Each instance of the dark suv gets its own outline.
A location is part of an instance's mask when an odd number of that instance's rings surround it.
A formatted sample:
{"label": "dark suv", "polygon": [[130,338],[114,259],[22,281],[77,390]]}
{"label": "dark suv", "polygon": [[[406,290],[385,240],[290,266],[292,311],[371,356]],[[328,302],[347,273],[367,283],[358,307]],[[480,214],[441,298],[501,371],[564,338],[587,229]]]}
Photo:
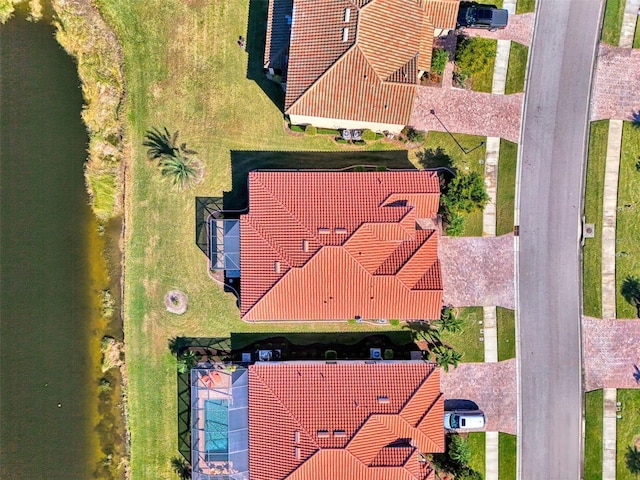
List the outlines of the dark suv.
{"label": "dark suv", "polygon": [[473,4],[474,5],[460,7],[457,22],[457,28],[478,28],[487,29],[490,31],[495,31],[499,29],[504,29],[508,23],[508,11],[505,9],[499,9],[494,6],[489,6]]}

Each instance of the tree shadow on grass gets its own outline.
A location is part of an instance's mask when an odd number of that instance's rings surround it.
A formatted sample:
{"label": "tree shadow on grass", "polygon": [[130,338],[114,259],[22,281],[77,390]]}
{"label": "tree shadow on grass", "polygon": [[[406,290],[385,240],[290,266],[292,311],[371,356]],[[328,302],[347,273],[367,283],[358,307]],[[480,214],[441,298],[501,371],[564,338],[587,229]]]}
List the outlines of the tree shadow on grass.
{"label": "tree shadow on grass", "polygon": [[246,50],[248,54],[247,78],[255,81],[258,85],[276,106],[283,112],[284,110],[284,93],[280,85],[268,79],[264,72],[264,57],[266,38],[266,33],[267,11],[269,2],[266,0],[250,0],[248,21],[246,37]]}
{"label": "tree shadow on grass", "polygon": [[243,151],[233,150],[231,154],[232,184],[232,192],[225,192],[223,202],[225,210],[241,210],[248,207],[248,189],[247,180],[249,172],[255,170],[276,170],[317,169],[334,170],[347,168],[356,165],[384,166],[390,169],[416,169],[408,158],[408,152],[404,150],[376,151],[310,152],[260,151]]}
{"label": "tree shadow on grass", "polygon": [[632,112],[631,117],[631,121],[633,126],[636,128],[640,129],[640,110]]}

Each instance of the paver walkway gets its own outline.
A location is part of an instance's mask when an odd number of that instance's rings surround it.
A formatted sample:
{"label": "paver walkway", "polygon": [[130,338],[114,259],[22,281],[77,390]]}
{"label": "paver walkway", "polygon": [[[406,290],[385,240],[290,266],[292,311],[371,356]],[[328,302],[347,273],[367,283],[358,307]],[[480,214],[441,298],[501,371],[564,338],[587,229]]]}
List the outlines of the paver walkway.
{"label": "paver walkway", "polygon": [[514,309],[514,272],[513,233],[497,237],[443,237],[439,240],[438,251],[438,256],[440,260],[443,280],[443,301],[456,307],[471,306],[501,306],[507,308]]}
{"label": "paver walkway", "polygon": [[486,189],[490,199],[483,211],[483,236],[496,236],[497,193],[498,167],[500,143],[500,138],[496,137],[487,137],[486,150],[485,169],[484,176]]}
{"label": "paver walkway", "polygon": [[586,391],[604,388],[640,388],[640,320],[611,320],[583,317],[583,348],[585,387]]}
{"label": "paver walkway", "polygon": [[602,285],[602,318],[616,318],[616,224],[618,183],[623,124],[622,120],[610,120],[609,126],[603,195],[602,255],[601,277]]}
{"label": "paver walkway", "polygon": [[616,477],[616,435],[617,427],[616,408],[617,392],[615,388],[605,388],[603,392],[603,454],[602,479],[610,479],[614,480]]}
{"label": "paver walkway", "polygon": [[502,362],[492,363],[462,363],[455,369],[451,368],[448,373],[441,371],[441,389],[446,399],[469,399],[477,403],[479,408],[484,411],[486,418],[486,431],[499,431],[512,434],[516,434],[517,403],[516,398],[516,359],[511,359]]}
{"label": "paver walkway", "polygon": [[634,38],[636,23],[640,10],[640,0],[626,0],[625,8],[624,12],[620,38],[619,42],[619,46],[625,48],[632,48]]}
{"label": "paver walkway", "polygon": [[528,14],[512,15],[509,16],[508,25],[505,29],[494,32],[490,32],[486,30],[476,29],[464,29],[465,34],[471,37],[475,36],[500,40],[512,40],[525,45],[529,46],[531,43],[535,14],[533,13],[526,13]]}
{"label": "paver walkway", "polygon": [[591,102],[591,120],[610,119],[630,120],[632,113],[640,111],[640,49],[634,49],[615,47],[600,43]]}

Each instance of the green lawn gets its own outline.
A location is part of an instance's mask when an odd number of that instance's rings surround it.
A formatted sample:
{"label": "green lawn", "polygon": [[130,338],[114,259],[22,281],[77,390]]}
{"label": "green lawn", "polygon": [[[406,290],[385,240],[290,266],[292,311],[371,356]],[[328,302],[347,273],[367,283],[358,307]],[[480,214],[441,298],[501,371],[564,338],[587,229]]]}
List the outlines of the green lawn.
{"label": "green lawn", "polygon": [[498,167],[497,202],[496,223],[496,235],[502,235],[508,233],[513,232],[514,219],[515,186],[516,178],[518,147],[516,143],[501,139]]}
{"label": "green lawn", "polygon": [[631,474],[626,465],[624,456],[628,446],[633,445],[634,440],[640,439],[640,390],[621,389],[617,391],[617,401],[622,404],[621,414],[622,418],[617,422],[617,438],[616,445],[617,457],[616,476],[617,480],[637,480],[638,476]]}
{"label": "green lawn", "polygon": [[483,320],[483,311],[482,307],[466,307],[457,309],[458,317],[465,320],[463,327],[460,332],[454,333],[448,332],[442,333],[442,340],[447,343],[451,344],[456,351],[463,354],[462,362],[484,362],[484,344],[479,339],[482,335],[480,332],[482,325],[478,323]]}
{"label": "green lawn", "polygon": [[640,21],[636,20],[636,26],[634,35],[633,48],[640,48]]}
{"label": "green lawn", "polygon": [[473,432],[468,434],[468,442],[470,450],[470,457],[468,465],[470,467],[481,474],[485,478],[486,464],[486,449],[485,432]]}
{"label": "green lawn", "polygon": [[497,329],[498,351],[498,361],[505,360],[516,357],[515,317],[514,311],[513,310],[500,307],[497,307]]}
{"label": "green lawn", "polygon": [[533,12],[535,11],[535,8],[536,0],[518,0],[516,6],[516,14],[521,14]]}
{"label": "green lawn", "polygon": [[494,56],[487,59],[487,62],[482,70],[472,75],[472,91],[491,93],[495,61],[495,53],[497,49],[497,41],[492,39],[487,39],[479,37],[473,39],[479,43],[486,43],[494,53]]}
{"label": "green lawn", "polygon": [[517,436],[499,432],[499,480],[512,480],[516,478],[517,450]]}
{"label": "green lawn", "polygon": [[614,46],[618,46],[619,42],[622,23],[626,1],[624,0],[607,0],[605,8],[601,40],[604,42]]}
{"label": "green lawn", "polygon": [[625,301],[620,292],[624,280],[629,276],[640,277],[640,242],[638,242],[638,233],[640,229],[640,172],[636,169],[636,165],[640,160],[640,129],[635,127],[629,122],[624,122],[619,178],[618,205],[616,228],[616,288],[617,292],[616,307],[616,318],[636,318],[637,314],[636,308]]}
{"label": "green lawn", "polygon": [[585,316],[601,317],[602,313],[601,265],[602,247],[602,216],[604,180],[609,121],[602,120],[596,122],[592,122],[590,127],[588,160],[587,165],[585,199],[585,216],[586,222],[595,224],[595,238],[585,239],[585,245],[583,251],[583,303]]}
{"label": "green lawn", "polygon": [[528,52],[528,47],[512,40],[511,44],[507,72],[505,90],[505,94],[510,94],[522,92],[524,91],[524,86],[527,66]]}
{"label": "green lawn", "polygon": [[[352,163],[377,163],[398,168],[412,168],[406,153],[360,157],[338,158],[318,153],[316,163],[310,163],[314,155],[268,154],[248,151],[324,151],[340,149],[327,135],[293,137],[285,133],[281,109],[283,98],[281,88],[262,77],[262,55],[267,2],[239,0],[203,2],[185,2],[177,0],[151,0],[137,3],[128,0],[96,0],[96,4],[120,38],[124,57],[127,91],[125,137],[129,141],[131,162],[127,169],[124,330],[127,343],[128,394],[132,479],[175,477],[169,461],[178,454],[178,413],[176,387],[176,361],[167,348],[169,339],[177,336],[200,337],[227,337],[232,332],[291,332],[394,331],[402,327],[339,323],[251,324],[241,323],[234,296],[225,293],[208,277],[206,257],[194,243],[194,204],[196,196],[219,196],[242,183],[242,176],[248,169],[263,165],[337,167]],[[162,180],[157,169],[147,160],[141,143],[145,131],[154,125],[180,131],[180,140],[197,151],[206,168],[206,180],[193,191],[177,194]],[[177,287],[188,295],[189,309],[182,317],[169,314],[162,305],[165,293]],[[237,38],[240,34],[248,38],[247,52],[238,47]],[[375,150],[389,146],[381,141],[366,148]],[[232,200],[242,202],[242,195],[234,191]]]}
{"label": "green lawn", "polygon": [[603,446],[602,442],[603,428],[603,390],[595,390],[585,394],[585,440],[584,453],[585,459],[584,464],[585,480],[602,480],[602,460]]}
{"label": "green lawn", "polygon": [[[430,131],[427,135],[425,145],[417,152],[413,152],[418,154],[426,149],[436,150],[440,146],[446,155],[451,159],[451,165],[456,169],[464,173],[469,173],[475,171],[484,177],[484,163],[486,155],[486,148],[484,145],[466,154],[456,144],[454,139],[447,132],[442,132]],[[482,212],[478,211],[471,214],[465,215],[466,219],[464,236],[482,236]],[[468,151],[475,148],[482,142],[486,142],[486,137],[454,133],[453,135],[458,142]],[[439,158],[435,159],[429,159],[421,164],[426,168],[438,167],[443,165]]]}

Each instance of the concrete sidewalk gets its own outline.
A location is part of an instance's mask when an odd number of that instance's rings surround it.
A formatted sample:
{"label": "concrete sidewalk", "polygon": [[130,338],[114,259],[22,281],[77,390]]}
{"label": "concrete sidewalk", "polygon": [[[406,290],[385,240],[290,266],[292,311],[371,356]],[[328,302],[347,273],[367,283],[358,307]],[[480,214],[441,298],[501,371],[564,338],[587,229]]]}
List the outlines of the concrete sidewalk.
{"label": "concrete sidewalk", "polygon": [[497,40],[497,46],[492,84],[492,94],[499,95],[504,95],[505,91],[507,74],[511,43],[511,40]]}
{"label": "concrete sidewalk", "polygon": [[617,414],[616,410],[617,390],[614,388],[605,388],[603,391],[603,452],[602,479],[616,479],[616,452]]}
{"label": "concrete sidewalk", "polygon": [[602,317],[608,319],[616,317],[616,229],[617,197],[623,121],[619,120],[610,120],[609,126],[603,196],[602,254]]}
{"label": "concrete sidewalk", "polygon": [[640,0],[626,0],[625,8],[623,18],[619,43],[619,47],[626,48],[632,48],[634,38],[636,23],[638,18],[640,7]]}

